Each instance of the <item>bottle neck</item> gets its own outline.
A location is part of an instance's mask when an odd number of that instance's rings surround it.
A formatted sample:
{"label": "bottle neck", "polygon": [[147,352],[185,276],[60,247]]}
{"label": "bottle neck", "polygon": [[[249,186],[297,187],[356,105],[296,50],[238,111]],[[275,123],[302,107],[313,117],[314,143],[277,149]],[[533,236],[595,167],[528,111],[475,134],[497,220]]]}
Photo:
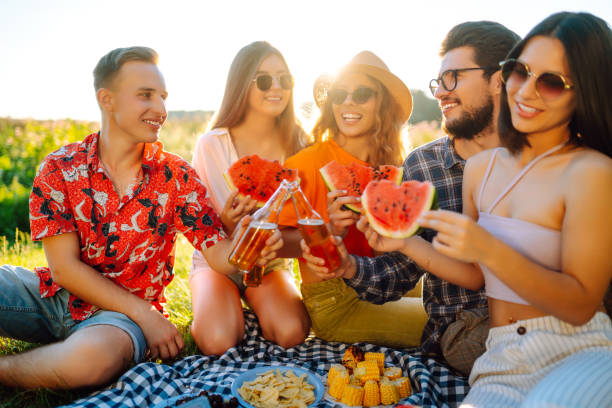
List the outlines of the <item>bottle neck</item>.
{"label": "bottle neck", "polygon": [[297,217],[299,219],[322,219],[320,215],[312,208],[306,197],[300,188],[299,185],[295,185],[292,191],[292,199]]}
{"label": "bottle neck", "polygon": [[290,191],[288,183],[284,180],[262,208],[257,211],[252,217],[256,220],[277,224],[279,216],[285,202],[288,198]]}

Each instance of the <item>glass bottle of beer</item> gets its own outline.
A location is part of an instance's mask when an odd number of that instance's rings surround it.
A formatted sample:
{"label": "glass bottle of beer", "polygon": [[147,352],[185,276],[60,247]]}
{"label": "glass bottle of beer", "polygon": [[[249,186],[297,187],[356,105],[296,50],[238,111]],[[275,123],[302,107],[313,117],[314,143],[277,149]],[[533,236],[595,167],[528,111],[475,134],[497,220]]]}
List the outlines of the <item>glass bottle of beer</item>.
{"label": "glass bottle of beer", "polygon": [[312,207],[296,181],[291,183],[291,187],[292,199],[298,220],[298,228],[306,244],[314,256],[324,259],[325,265],[329,271],[333,271],[341,265],[341,259],[337,247],[332,240],[330,233],[323,219]]}
{"label": "glass bottle of beer", "polygon": [[290,193],[290,183],[286,180],[282,180],[281,184],[268,200],[265,205],[254,213],[248,226],[241,231],[240,236],[231,252],[229,256],[228,261],[239,268],[244,275],[244,283],[248,286],[258,286],[261,282],[263,275],[263,268],[255,264],[265,245],[266,240],[272,235],[277,226],[278,218],[284,203],[287,200]]}

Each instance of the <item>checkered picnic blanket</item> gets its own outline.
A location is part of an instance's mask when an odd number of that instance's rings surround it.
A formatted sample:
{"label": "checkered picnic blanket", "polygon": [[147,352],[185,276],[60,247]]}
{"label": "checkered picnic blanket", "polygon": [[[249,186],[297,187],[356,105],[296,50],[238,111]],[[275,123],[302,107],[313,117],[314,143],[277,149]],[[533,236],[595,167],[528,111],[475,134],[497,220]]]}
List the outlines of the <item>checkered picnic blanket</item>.
{"label": "checkered picnic blanket", "polygon": [[[71,403],[71,407],[145,407],[160,404],[167,400],[181,395],[197,393],[203,390],[222,395],[226,400],[230,398],[232,381],[242,373],[255,367],[277,365],[301,367],[315,372],[324,381],[331,364],[340,363],[347,344],[326,342],[314,337],[309,338],[302,344],[290,349],[285,349],[263,339],[255,314],[245,310],[246,332],[245,340],[219,357],[196,355],[187,357],[170,365],[159,364],[147,362],[136,365],[105,389]],[[409,371],[414,395],[402,402],[429,407],[455,407],[462,401],[468,391],[469,387],[465,378],[456,376],[444,366],[433,359],[423,356],[415,350],[399,350],[363,343],[359,344],[365,351],[385,352],[385,366],[401,366],[405,374]],[[331,408],[337,405],[323,398],[316,406]]]}

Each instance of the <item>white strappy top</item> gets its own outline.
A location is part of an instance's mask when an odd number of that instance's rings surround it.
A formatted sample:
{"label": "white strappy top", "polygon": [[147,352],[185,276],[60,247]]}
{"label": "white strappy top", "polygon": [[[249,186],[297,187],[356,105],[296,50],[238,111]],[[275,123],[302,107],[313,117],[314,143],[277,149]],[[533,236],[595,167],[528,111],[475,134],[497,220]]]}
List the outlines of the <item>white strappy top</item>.
{"label": "white strappy top", "polygon": [[[478,224],[498,239],[509,245],[532,261],[543,266],[557,271],[561,271],[561,232],[529,222],[523,220],[495,215],[490,213],[499,202],[519,181],[536,162],[560,149],[565,144],[560,144],[534,158],[509,184],[493,202],[487,212],[481,211],[481,198],[492,168],[496,155],[501,148],[497,148],[493,153],[483,179],[478,199],[477,207],[479,212]],[[485,288],[487,296],[497,299],[519,304],[529,304],[493,274],[488,268],[480,264],[485,280]]]}

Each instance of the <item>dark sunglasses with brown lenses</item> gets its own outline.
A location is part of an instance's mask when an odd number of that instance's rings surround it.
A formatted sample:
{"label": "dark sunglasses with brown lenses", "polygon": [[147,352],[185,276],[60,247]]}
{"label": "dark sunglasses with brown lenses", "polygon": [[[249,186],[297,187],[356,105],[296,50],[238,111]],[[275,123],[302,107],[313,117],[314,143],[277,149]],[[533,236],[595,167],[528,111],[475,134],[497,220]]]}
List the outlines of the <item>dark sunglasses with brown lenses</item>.
{"label": "dark sunglasses with brown lenses", "polygon": [[274,78],[278,81],[282,89],[286,90],[290,90],[294,87],[294,83],[292,75],[288,74],[273,75],[267,74],[258,74],[253,80],[256,84],[257,88],[261,91],[268,91],[272,86]]}
{"label": "dark sunglasses with brown lenses", "polygon": [[567,89],[571,89],[574,87],[562,74],[553,72],[543,72],[537,75],[532,72],[528,65],[515,59],[508,59],[500,63],[502,80],[507,87],[521,87],[531,76],[535,76],[535,86],[536,94],[545,100],[551,100],[557,98]]}
{"label": "dark sunglasses with brown lenses", "polygon": [[349,94],[353,102],[357,104],[363,104],[369,101],[370,98],[378,92],[368,87],[359,87],[351,93],[343,89],[332,89],[328,91],[327,95],[332,104],[342,104],[346,99]]}

